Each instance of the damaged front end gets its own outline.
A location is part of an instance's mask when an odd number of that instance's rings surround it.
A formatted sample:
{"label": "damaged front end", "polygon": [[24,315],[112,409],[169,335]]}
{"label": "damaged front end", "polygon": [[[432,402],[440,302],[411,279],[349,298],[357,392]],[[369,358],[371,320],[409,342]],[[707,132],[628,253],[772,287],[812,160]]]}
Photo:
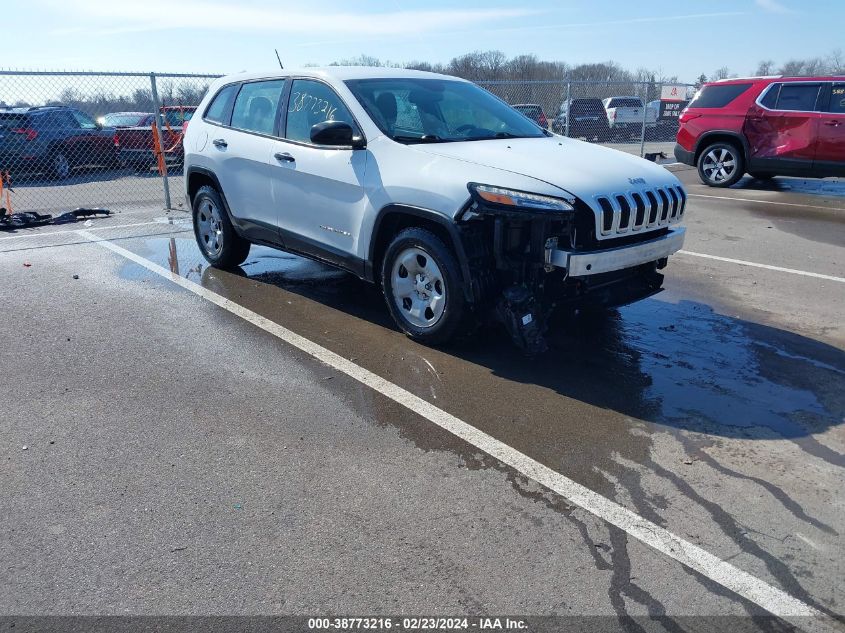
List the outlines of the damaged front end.
{"label": "damaged front end", "polygon": [[[666,266],[668,256],[682,247],[685,229],[670,229],[668,224],[682,215],[682,205],[640,209],[632,206],[629,212],[630,234],[598,241],[596,233],[602,219],[585,203],[573,197],[559,198],[470,183],[472,200],[460,217],[461,232],[472,278],[473,301],[480,309],[492,309],[519,347],[532,356],[546,350],[544,337],[550,313],[560,305],[573,309],[618,307],[660,292],[664,276],[657,271]],[[613,217],[612,222],[617,228],[621,219]]]}

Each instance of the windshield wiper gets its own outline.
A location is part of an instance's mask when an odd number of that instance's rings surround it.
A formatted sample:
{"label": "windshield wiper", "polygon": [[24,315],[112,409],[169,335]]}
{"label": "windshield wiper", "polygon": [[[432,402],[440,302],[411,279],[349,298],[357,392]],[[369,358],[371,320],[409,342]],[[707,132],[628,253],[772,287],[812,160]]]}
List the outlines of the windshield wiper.
{"label": "windshield wiper", "polygon": [[395,140],[401,142],[435,143],[440,142],[445,142],[445,140],[435,135],[410,136],[398,135],[391,137]]}

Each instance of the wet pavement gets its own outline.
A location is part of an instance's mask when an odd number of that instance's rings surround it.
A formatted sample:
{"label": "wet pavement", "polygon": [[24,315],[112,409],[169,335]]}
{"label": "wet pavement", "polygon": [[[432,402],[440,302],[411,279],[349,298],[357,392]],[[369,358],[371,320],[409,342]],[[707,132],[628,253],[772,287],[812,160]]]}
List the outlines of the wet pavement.
{"label": "wet pavement", "polygon": [[[125,543],[140,529],[142,537],[122,555],[117,547],[95,548],[105,577],[116,583],[167,582],[190,572],[194,607],[181,602],[178,585],[167,590],[162,610],[207,613],[200,589],[216,582],[243,588],[242,601],[222,601],[237,612],[287,613],[321,609],[402,612],[721,615],[758,614],[761,609],[592,517],[509,468],[342,374],[321,365],[137,264],[78,237],[44,232],[0,242],[0,265],[12,274],[1,291],[12,322],[39,324],[5,340],[4,372],[23,381],[4,426],[4,502],[19,509],[5,520],[4,555],[13,545],[39,562],[28,568],[18,562],[11,581],[0,590],[0,610],[42,610],[46,577],[66,573],[37,553],[52,549],[47,492],[79,503],[63,510],[91,530]],[[682,255],[671,260],[663,294],[602,316],[561,316],[553,323],[548,354],[530,361],[519,354],[497,327],[485,326],[475,337],[439,350],[416,345],[394,329],[378,289],[322,264],[257,246],[240,270],[226,273],[206,266],[185,223],[167,224],[159,215],[126,229],[112,219],[93,228],[97,234],[345,357],[542,463],[827,614],[842,614],[845,453],[845,283]],[[716,191],[696,185],[689,170],[678,171],[690,190],[688,251],[840,277],[845,273],[845,190],[842,182],[783,179]],[[122,473],[108,477],[90,499],[43,472],[34,473],[19,446],[57,435],[70,453],[56,458],[55,475],[71,471],[77,480],[128,459],[151,478],[148,486]],[[257,514],[245,533],[212,511],[222,489],[278,499],[284,516]],[[143,592],[81,597],[67,586],[58,610],[160,612]],[[171,516],[193,537],[191,568],[141,565],[163,532],[182,545]],[[102,589],[85,560],[92,550],[80,541],[66,562],[67,576]],[[181,505],[156,500],[155,484],[176,487]],[[227,576],[212,567],[223,551],[238,555]],[[145,502],[155,506],[137,525],[114,510],[138,512]],[[100,430],[109,441],[91,454],[82,449]],[[187,454],[192,465],[174,478],[167,473]],[[332,567],[363,579],[355,585],[332,574]],[[310,569],[323,585],[306,589]],[[338,599],[338,586],[353,593]]]}

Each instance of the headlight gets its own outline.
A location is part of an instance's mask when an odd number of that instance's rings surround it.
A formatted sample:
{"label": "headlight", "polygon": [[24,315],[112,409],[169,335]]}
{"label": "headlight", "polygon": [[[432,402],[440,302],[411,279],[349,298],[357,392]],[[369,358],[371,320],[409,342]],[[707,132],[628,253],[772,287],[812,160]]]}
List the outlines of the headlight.
{"label": "headlight", "polygon": [[560,198],[474,183],[469,183],[468,189],[475,200],[481,204],[492,205],[514,209],[525,209],[540,210],[552,212],[566,212],[575,210],[572,203]]}

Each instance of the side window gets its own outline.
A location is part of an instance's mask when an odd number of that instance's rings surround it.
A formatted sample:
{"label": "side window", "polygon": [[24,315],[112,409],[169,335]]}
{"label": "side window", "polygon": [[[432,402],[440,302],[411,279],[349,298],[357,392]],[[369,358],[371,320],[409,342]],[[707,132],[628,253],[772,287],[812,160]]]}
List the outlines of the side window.
{"label": "side window", "polygon": [[94,120],[86,114],[72,109],[71,113],[73,117],[82,129],[97,129],[97,126]]}
{"label": "side window", "polygon": [[785,83],[781,87],[777,102],[777,110],[799,111],[810,112],[816,110],[816,103],[820,87],[818,84],[789,84]]}
{"label": "side window", "polygon": [[831,98],[827,111],[833,113],[838,113],[842,114],[845,113],[845,83],[841,83],[832,85],[831,92]]}
{"label": "side window", "polygon": [[327,121],[341,121],[346,122],[356,128],[353,117],[338,95],[327,85],[317,81],[309,80],[294,80],[291,91],[288,107],[285,137],[291,140],[310,143],[310,132],[313,125]]}
{"label": "side window", "polygon": [[227,118],[231,102],[238,88],[238,84],[234,84],[225,87],[218,92],[206,110],[205,115],[205,120],[215,123],[224,124],[228,124]]}
{"label": "side window", "polygon": [[772,110],[776,108],[779,93],[781,84],[772,84],[767,91],[760,103],[765,108]]}
{"label": "side window", "polygon": [[280,98],[284,88],[284,80],[271,80],[273,81],[252,82],[243,84],[235,100],[231,122],[231,126],[235,128],[269,135],[273,133]]}

